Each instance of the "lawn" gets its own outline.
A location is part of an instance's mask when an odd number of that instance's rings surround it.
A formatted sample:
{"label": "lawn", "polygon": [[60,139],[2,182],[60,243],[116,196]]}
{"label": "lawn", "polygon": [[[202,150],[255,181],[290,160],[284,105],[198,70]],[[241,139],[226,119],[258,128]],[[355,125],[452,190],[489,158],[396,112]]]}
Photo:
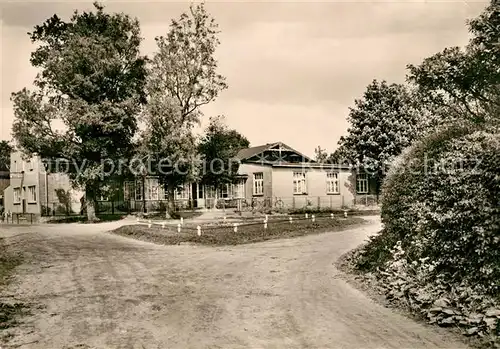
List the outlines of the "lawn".
{"label": "lawn", "polygon": [[179,234],[176,226],[168,225],[163,228],[158,225],[154,225],[150,228],[146,225],[140,224],[124,226],[112,231],[111,233],[140,240],[166,245],[175,245],[183,243],[187,243],[219,246],[224,245],[232,245],[252,243],[274,239],[287,238],[343,230],[364,224],[365,220],[358,217],[339,218],[319,217],[313,223],[311,219],[294,219],[291,224],[286,216],[284,219],[273,219],[268,221],[266,229],[262,220],[240,222],[235,233],[233,223],[215,222],[200,225],[201,229],[201,236],[197,235],[197,227],[192,224],[184,224]]}

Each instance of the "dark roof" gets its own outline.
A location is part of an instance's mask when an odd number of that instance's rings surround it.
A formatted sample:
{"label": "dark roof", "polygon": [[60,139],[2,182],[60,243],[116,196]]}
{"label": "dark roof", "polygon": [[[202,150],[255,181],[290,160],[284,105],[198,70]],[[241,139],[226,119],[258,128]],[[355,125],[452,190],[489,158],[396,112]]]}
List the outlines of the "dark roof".
{"label": "dark roof", "polygon": [[273,142],[275,143],[270,143],[263,145],[248,148],[240,150],[236,156],[236,160],[237,159],[241,161],[262,153],[267,150],[277,145],[280,145],[287,148],[292,151],[299,155],[304,159],[308,160],[309,161],[313,161],[308,157],[289,146],[281,142]]}
{"label": "dark roof", "polygon": [[265,144],[267,145],[263,145],[247,148],[245,149],[241,149],[236,156],[237,159],[242,160],[252,157],[261,153],[267,149],[274,144]]}
{"label": "dark roof", "polygon": [[273,167],[278,167],[301,168],[321,169],[326,170],[352,170],[351,166],[347,165],[340,164],[320,163],[314,162],[306,163],[308,162],[298,163],[286,163],[283,162],[279,163],[275,163],[269,164]]}

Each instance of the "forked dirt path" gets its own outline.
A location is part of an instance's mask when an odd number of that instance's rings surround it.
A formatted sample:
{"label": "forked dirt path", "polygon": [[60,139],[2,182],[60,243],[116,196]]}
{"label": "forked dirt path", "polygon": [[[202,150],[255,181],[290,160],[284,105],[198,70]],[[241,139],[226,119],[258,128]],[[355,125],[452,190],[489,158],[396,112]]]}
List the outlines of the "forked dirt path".
{"label": "forked dirt path", "polygon": [[361,228],[340,232],[224,248],[181,246],[161,246],[116,236],[103,232],[119,223],[106,224],[0,228],[0,236],[11,236],[8,241],[26,252],[31,261],[18,269],[18,277],[3,296],[44,306],[13,331],[14,337],[4,348],[44,349],[75,348],[123,349],[208,348],[287,348],[378,348],[466,348],[464,344],[431,328],[421,325],[376,304],[346,283],[334,264],[340,255],[364,241],[366,237],[380,229],[379,219],[371,217],[371,223]]}

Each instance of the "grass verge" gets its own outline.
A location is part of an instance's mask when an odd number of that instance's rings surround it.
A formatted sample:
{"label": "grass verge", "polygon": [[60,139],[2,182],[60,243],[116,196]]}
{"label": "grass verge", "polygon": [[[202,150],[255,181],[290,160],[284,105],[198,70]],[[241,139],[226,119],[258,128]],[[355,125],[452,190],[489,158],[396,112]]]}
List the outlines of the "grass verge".
{"label": "grass verge", "polygon": [[183,243],[210,245],[216,246],[245,244],[277,239],[288,238],[334,231],[339,231],[362,225],[366,223],[364,219],[357,217],[349,217],[345,219],[341,218],[330,219],[330,218],[319,219],[314,222],[310,220],[294,220],[291,224],[288,220],[277,220],[269,221],[266,230],[262,222],[247,222],[239,225],[235,233],[232,225],[201,225],[202,235],[198,237],[196,227],[192,226],[184,226],[179,234],[177,228],[172,226],[168,226],[164,228],[160,226],[153,226],[150,228],[144,225],[134,225],[124,226],[110,232],[111,233],[144,241],[167,245],[175,245]]}

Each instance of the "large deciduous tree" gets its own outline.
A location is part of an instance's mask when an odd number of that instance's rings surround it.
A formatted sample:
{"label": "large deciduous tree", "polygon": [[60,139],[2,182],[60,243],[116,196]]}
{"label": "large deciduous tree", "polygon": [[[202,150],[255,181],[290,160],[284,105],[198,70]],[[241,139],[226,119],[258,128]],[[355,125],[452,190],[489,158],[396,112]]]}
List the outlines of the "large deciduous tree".
{"label": "large deciduous tree", "polygon": [[116,160],[128,156],[132,148],[131,144],[137,129],[137,114],[141,104],[145,99],[143,88],[146,74],[144,57],[140,56],[139,47],[141,41],[139,22],[122,13],[107,14],[101,5],[94,3],[95,10],[91,12],[75,12],[68,22],[55,15],[36,27],[30,35],[37,47],[31,56],[31,64],[40,71],[34,82],[35,89],[31,91],[26,88],[12,95],[15,117],[12,134],[20,148],[28,154],[37,153],[44,159],[63,159],[71,165],[66,168],[74,185],[85,189],[88,220],[96,220],[95,210],[96,196],[100,194],[101,183],[113,176],[109,159]]}
{"label": "large deciduous tree", "polygon": [[498,120],[498,114],[500,107],[500,7],[498,3],[493,2],[476,18],[468,21],[469,30],[472,36],[467,46],[463,48],[457,47],[450,47],[426,59],[418,66],[408,65],[409,72],[408,81],[418,87],[434,105],[444,107],[440,113],[443,119],[461,120],[472,121],[476,123]]}
{"label": "large deciduous tree", "polygon": [[0,171],[9,171],[10,163],[10,156],[13,150],[13,148],[11,144],[7,141],[3,140],[4,141],[0,141]]}
{"label": "large deciduous tree", "polygon": [[203,174],[201,179],[204,184],[213,186],[217,189],[220,189],[222,185],[234,183],[237,175],[239,164],[235,157],[241,149],[248,148],[250,144],[247,138],[246,138],[235,130],[228,128],[222,117],[216,117],[211,119],[199,144],[198,149],[204,163]]}
{"label": "large deciduous tree", "polygon": [[202,115],[201,107],[213,101],[227,86],[224,77],[217,73],[217,62],[214,56],[215,50],[219,44],[217,23],[207,12],[203,3],[199,4],[191,4],[187,13],[183,13],[179,19],[172,21],[168,34],[156,38],[158,49],[151,61],[147,86],[148,102],[144,110],[145,114],[146,131],[143,135],[143,153],[153,158],[153,171],[159,175],[161,182],[168,194],[169,201],[168,210],[173,211],[174,192],[178,185],[197,176],[197,165],[192,162],[197,155],[195,143],[192,134],[193,127],[198,124]]}
{"label": "large deciduous tree", "polygon": [[377,184],[377,195],[379,192],[381,183],[388,165],[398,155],[418,137],[423,133],[427,125],[415,108],[411,100],[411,95],[404,85],[396,84],[389,84],[385,81],[374,80],[367,87],[363,98],[355,100],[355,107],[350,108],[348,119],[350,126],[348,130],[348,135],[341,137],[338,150],[333,155],[335,162],[349,162],[361,166],[374,178]]}

